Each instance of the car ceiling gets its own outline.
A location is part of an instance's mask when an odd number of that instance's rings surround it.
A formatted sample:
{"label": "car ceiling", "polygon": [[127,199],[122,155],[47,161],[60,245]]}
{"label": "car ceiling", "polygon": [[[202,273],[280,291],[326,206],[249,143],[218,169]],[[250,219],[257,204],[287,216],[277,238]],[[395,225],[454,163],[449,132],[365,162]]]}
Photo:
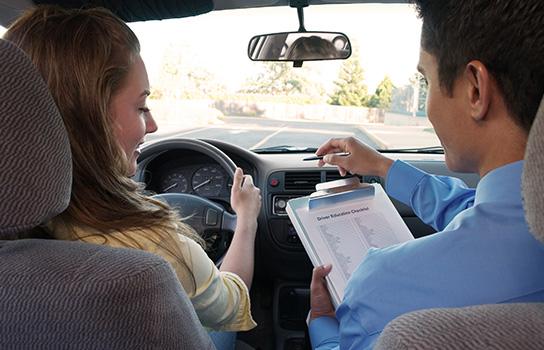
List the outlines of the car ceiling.
{"label": "car ceiling", "polygon": [[[288,6],[291,0],[38,0],[34,1],[28,0],[0,0],[0,25],[6,27],[26,8],[39,4],[55,4],[69,8],[77,8],[91,6],[101,6],[109,9],[128,22],[186,17],[199,15],[214,10],[220,10],[277,6]],[[307,0],[309,5],[362,3],[406,3],[406,0]]]}

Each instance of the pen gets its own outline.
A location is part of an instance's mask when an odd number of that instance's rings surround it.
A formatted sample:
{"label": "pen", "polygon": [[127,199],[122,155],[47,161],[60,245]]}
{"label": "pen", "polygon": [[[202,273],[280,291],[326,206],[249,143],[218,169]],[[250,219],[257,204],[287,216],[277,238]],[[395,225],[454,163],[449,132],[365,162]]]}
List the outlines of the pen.
{"label": "pen", "polygon": [[[321,160],[326,155],[323,155],[319,156],[315,156],[304,158],[303,161]],[[348,156],[351,154],[348,152],[342,152],[340,153],[331,153],[331,155],[342,156]]]}

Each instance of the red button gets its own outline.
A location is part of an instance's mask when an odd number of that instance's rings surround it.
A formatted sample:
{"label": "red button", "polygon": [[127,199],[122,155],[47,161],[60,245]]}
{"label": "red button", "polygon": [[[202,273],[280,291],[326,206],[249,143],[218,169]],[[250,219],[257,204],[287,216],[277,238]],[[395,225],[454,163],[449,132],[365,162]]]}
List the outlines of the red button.
{"label": "red button", "polygon": [[270,181],[270,185],[273,187],[275,187],[279,185],[279,180],[275,178],[272,178]]}

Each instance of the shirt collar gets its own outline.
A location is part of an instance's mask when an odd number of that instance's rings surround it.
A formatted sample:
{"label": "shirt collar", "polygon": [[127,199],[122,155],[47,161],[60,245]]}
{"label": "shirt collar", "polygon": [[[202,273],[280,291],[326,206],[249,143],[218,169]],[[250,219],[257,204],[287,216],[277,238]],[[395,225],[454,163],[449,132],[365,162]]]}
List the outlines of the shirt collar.
{"label": "shirt collar", "polygon": [[523,159],[497,168],[491,171],[482,178],[477,185],[475,197],[475,205],[486,202],[496,202],[521,203],[522,198],[521,193],[521,178],[523,167]]}

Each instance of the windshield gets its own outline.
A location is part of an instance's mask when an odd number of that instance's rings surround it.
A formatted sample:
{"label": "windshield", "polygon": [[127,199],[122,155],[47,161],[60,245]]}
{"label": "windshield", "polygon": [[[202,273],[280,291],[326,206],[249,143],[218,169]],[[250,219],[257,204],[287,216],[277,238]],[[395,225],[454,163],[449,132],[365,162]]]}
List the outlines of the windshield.
{"label": "windshield", "polygon": [[288,7],[216,11],[200,16],[171,20],[130,23],[141,42],[143,58],[147,66],[152,92],[148,103],[159,126],[158,132],[148,136],[148,140],[171,136],[218,139],[236,144],[247,149],[310,150],[332,137],[354,136],[379,149],[398,149],[436,146],[440,144],[425,114],[426,86],[416,69],[418,58],[421,23],[410,5],[359,4],[355,5],[321,5],[304,8],[306,30],[340,31],[351,39],[353,54],[348,60],[305,62],[301,68],[294,68],[290,62],[252,62],[247,55],[247,46],[251,37],[258,34],[295,30],[299,27],[296,10]]}

